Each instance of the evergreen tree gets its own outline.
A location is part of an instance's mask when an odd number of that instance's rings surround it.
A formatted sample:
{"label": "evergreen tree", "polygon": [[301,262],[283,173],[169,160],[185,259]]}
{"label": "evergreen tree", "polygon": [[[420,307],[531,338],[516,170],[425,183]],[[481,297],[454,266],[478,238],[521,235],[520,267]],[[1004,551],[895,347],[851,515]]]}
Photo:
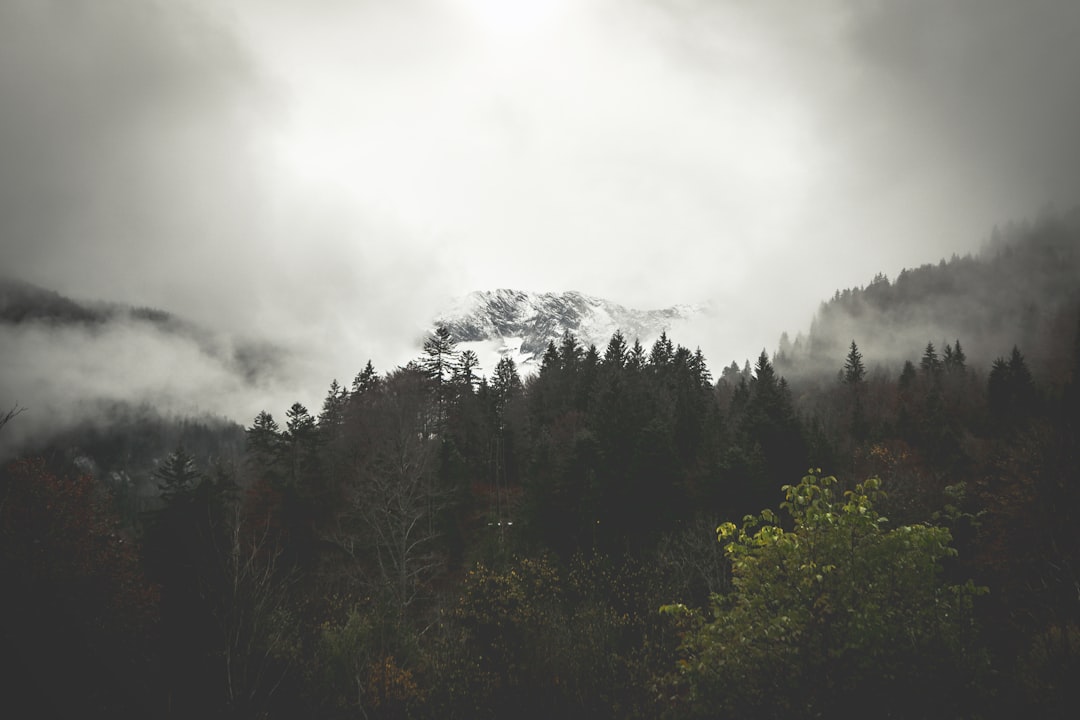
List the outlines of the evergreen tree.
{"label": "evergreen tree", "polygon": [[671,362],[674,352],[674,346],[664,330],[656,341],[655,341],[649,356],[649,365],[655,368],[660,368]]}
{"label": "evergreen tree", "polygon": [[523,389],[522,382],[517,370],[516,364],[512,357],[506,356],[499,360],[496,365],[492,382],[492,388],[498,399],[500,406],[504,406],[509,399],[520,395]]}
{"label": "evergreen tree", "polygon": [[320,429],[331,433],[337,431],[344,419],[344,415],[348,394],[344,388],[334,378],[324,400],[318,421],[318,425]]}
{"label": "evergreen tree", "polygon": [[285,436],[287,440],[294,442],[307,440],[313,436],[316,428],[316,422],[304,405],[296,401],[286,413],[286,427]]}
{"label": "evergreen tree", "polygon": [[352,383],[352,391],[353,395],[359,395],[375,388],[379,382],[379,377],[374,368],[370,358],[361,372],[357,374]]}
{"label": "evergreen tree", "polygon": [[542,358],[540,368],[540,375],[549,374],[560,370],[560,362],[559,351],[554,342],[550,340]]}
{"label": "evergreen tree", "polygon": [[626,363],[627,359],[627,348],[624,335],[617,329],[610,339],[604,354],[603,360],[604,366],[622,369]]}
{"label": "evergreen tree", "polygon": [[920,363],[920,367],[923,372],[928,375],[936,376],[941,369],[942,365],[932,342],[928,342]]}
{"label": "evergreen tree", "polygon": [[450,380],[457,359],[456,344],[447,328],[440,325],[434,331],[424,342],[423,347],[424,356],[421,361],[420,365],[428,377],[436,386],[440,386]]}
{"label": "evergreen tree", "polygon": [[643,369],[646,363],[646,356],[644,348],[640,342],[636,337],[635,341],[628,354],[626,364],[627,368],[634,370],[639,370]]}
{"label": "evergreen tree", "polygon": [[966,368],[966,356],[963,351],[958,340],[955,340],[955,346],[946,345],[944,353],[943,363],[945,371],[949,373],[963,373]]}
{"label": "evergreen tree", "polygon": [[466,350],[461,352],[453,369],[453,383],[464,393],[471,394],[475,391],[477,380],[475,371],[479,364],[479,359],[475,352],[471,350]]}
{"label": "evergreen tree", "polygon": [[193,456],[182,446],[178,446],[154,473],[162,498],[166,503],[170,503],[182,497],[190,496],[202,477],[196,468]]}
{"label": "evergreen tree", "polygon": [[899,385],[901,390],[909,388],[912,386],[916,378],[916,372],[915,367],[910,360],[906,360],[903,366],[902,371],[899,377]]}
{"label": "evergreen tree", "polygon": [[584,355],[584,352],[576,337],[568,330],[563,334],[559,348],[558,353],[560,365],[564,373],[571,374],[576,372],[578,368],[578,364]]}
{"label": "evergreen tree", "polygon": [[699,386],[703,388],[711,388],[712,382],[712,377],[707,365],[706,360],[700,347],[697,347],[691,361],[690,368],[698,382]]}
{"label": "evergreen tree", "polygon": [[988,398],[991,414],[999,424],[1014,425],[1029,418],[1036,408],[1036,391],[1032,377],[1021,352],[1015,345],[1008,361],[1000,357],[994,361],[988,380]]}
{"label": "evergreen tree", "polygon": [[854,386],[858,385],[864,382],[866,373],[861,354],[854,340],[852,340],[845,364],[844,369],[843,379],[846,384]]}

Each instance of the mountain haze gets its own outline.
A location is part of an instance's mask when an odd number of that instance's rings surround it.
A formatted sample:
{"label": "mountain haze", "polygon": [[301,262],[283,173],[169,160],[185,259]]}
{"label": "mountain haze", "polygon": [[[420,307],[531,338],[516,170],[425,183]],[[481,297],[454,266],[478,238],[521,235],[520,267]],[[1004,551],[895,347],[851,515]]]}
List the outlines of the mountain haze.
{"label": "mountain haze", "polygon": [[224,416],[245,421],[291,372],[292,356],[281,346],[264,340],[243,338],[196,324],[164,310],[93,300],[77,300],[17,279],[0,278],[0,396],[6,409],[14,405],[27,409],[0,437],[0,459],[6,459],[21,448],[37,445],[74,428],[90,425],[104,429],[146,414],[183,417]]}
{"label": "mountain haze", "polygon": [[919,358],[930,342],[939,350],[959,339],[970,361],[986,366],[1017,344],[1034,363],[1058,374],[1068,353],[1080,304],[1080,208],[1064,215],[1048,213],[1034,222],[1013,223],[996,230],[980,252],[900,271],[893,281],[881,273],[865,286],[836,291],[830,300],[822,302],[807,334],[799,334],[792,342],[785,333],[778,344],[777,364],[789,377],[823,371],[836,372],[854,340],[870,363],[892,365]]}

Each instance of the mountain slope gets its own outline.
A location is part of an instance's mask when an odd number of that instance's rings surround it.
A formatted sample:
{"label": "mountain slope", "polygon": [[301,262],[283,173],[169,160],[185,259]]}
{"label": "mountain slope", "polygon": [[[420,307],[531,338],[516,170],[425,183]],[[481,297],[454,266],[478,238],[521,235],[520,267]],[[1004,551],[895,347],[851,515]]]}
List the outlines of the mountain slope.
{"label": "mountain slope", "polygon": [[703,306],[679,305],[657,310],[637,310],[600,298],[573,291],[560,293],[539,293],[506,289],[476,291],[462,298],[435,319],[435,324],[444,326],[461,345],[477,352],[486,368],[492,356],[511,356],[526,368],[538,362],[549,342],[556,341],[569,331],[585,346],[594,344],[602,348],[616,330],[620,330],[630,344],[638,338],[643,344],[674,328],[707,312]]}
{"label": "mountain slope", "polygon": [[165,311],[106,302],[76,300],[22,281],[0,277],[0,408],[19,406],[27,409],[0,434],[0,459],[49,441],[72,428],[113,426],[116,414],[147,407],[164,416],[197,417],[208,415],[242,418],[253,416],[264,392],[285,372],[289,357],[284,349],[269,343],[236,338],[180,318]]}
{"label": "mountain slope", "polygon": [[1066,215],[1044,217],[1035,223],[1012,225],[1002,231],[996,230],[988,245],[976,256],[965,256],[901,272],[893,282],[881,274],[865,287],[838,291],[830,301],[822,303],[808,335],[791,342],[782,336],[777,357],[779,366],[790,374],[828,370],[833,373],[840,367],[853,339],[870,362],[898,363],[907,360],[917,361],[930,341],[940,353],[945,344],[960,340],[969,359],[986,366],[996,357],[1008,354],[1013,344],[1018,344],[1027,356],[1053,370],[1063,354],[1068,354],[1067,341],[1073,334],[1080,301],[1080,209]]}

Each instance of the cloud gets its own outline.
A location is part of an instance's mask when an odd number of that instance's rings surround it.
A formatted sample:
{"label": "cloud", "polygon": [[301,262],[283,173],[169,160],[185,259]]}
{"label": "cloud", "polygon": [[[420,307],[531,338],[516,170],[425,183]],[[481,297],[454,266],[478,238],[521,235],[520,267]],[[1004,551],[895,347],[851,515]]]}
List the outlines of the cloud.
{"label": "cloud", "polygon": [[69,294],[159,306],[225,330],[264,334],[298,349],[312,397],[335,376],[345,380],[371,357],[381,369],[407,360],[416,338],[444,298],[492,287],[584,291],[643,309],[710,300],[727,315],[683,344],[707,346],[714,365],[755,355],[784,331],[804,330],[818,302],[834,290],[977,247],[995,223],[1030,215],[1049,200],[1069,208],[1080,195],[1080,151],[1072,136],[1080,118],[1080,90],[1069,73],[1080,64],[1075,42],[1080,12],[1068,2],[864,3],[834,0],[812,6],[692,0],[550,2],[526,24],[473,0],[414,0],[392,3],[191,0],[169,3],[106,0],[92,4],[15,1],[0,5],[0,235],[7,272]]}

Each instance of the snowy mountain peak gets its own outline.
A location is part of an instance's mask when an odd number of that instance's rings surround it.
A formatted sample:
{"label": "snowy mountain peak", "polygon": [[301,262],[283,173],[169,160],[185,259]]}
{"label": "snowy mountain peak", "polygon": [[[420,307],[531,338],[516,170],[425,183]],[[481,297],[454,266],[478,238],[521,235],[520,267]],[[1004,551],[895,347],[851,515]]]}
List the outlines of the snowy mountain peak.
{"label": "snowy mountain peak", "polygon": [[482,367],[489,372],[501,357],[511,356],[525,373],[536,368],[549,342],[557,342],[568,330],[584,347],[594,343],[602,350],[616,330],[620,330],[630,344],[637,338],[644,344],[651,343],[661,334],[705,312],[705,307],[694,305],[679,305],[657,310],[636,310],[604,299],[574,291],[541,293],[507,289],[475,291],[455,301],[435,319],[435,325],[445,326],[462,349],[472,349],[480,358]]}

